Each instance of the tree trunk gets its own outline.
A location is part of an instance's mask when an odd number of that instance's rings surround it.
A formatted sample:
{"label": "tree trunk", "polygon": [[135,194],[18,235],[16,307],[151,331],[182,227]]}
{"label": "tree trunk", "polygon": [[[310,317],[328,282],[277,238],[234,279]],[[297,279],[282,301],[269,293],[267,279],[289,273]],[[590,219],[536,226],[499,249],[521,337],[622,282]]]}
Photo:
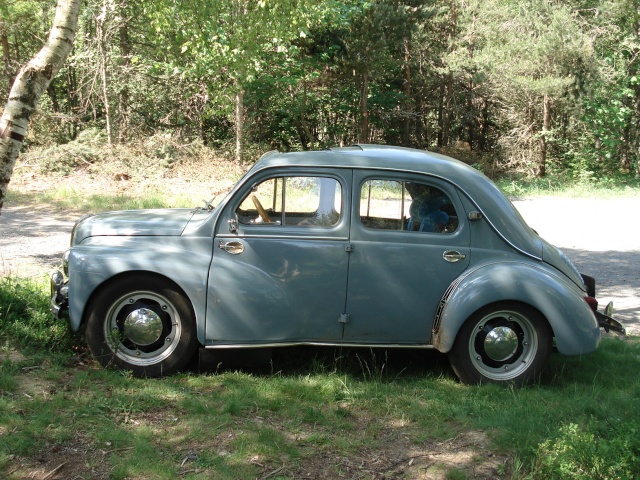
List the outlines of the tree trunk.
{"label": "tree trunk", "polygon": [[444,129],[443,125],[445,112],[444,114],[445,102],[444,103],[445,92],[445,84],[443,80],[440,85],[440,95],[438,95],[438,116],[437,123],[438,121],[437,138],[437,147],[441,149],[444,147]]}
{"label": "tree trunk", "polygon": [[407,147],[411,146],[411,123],[413,110],[412,99],[411,58],[411,44],[409,39],[405,37],[403,41],[404,47],[404,63],[403,68],[404,72],[403,92],[405,97],[404,106],[403,146]]}
{"label": "tree trunk", "polygon": [[236,161],[240,164],[242,163],[243,145],[244,116],[244,91],[240,85],[237,85],[238,89],[236,95],[235,102],[236,106],[235,111],[235,124],[236,144],[235,155]]}
{"label": "tree trunk", "polygon": [[361,99],[360,105],[361,121],[361,125],[359,138],[359,142],[364,144],[369,143],[369,111],[368,106],[369,84],[368,70],[366,66],[364,66],[362,74]]}
{"label": "tree trunk", "polygon": [[547,135],[550,128],[550,97],[546,93],[543,98],[543,126],[539,141],[540,145],[540,151],[538,163],[536,171],[536,176],[539,178],[545,177],[546,173],[547,140]]}
{"label": "tree trunk", "polygon": [[446,77],[443,119],[443,125],[442,146],[445,147],[450,143],[452,117],[454,88],[453,83],[453,73],[448,73]]}
{"label": "tree trunk", "polygon": [[2,53],[3,63],[5,67],[5,73],[10,83],[12,83],[12,75],[10,71],[10,46],[6,32],[5,21],[6,20],[0,19],[0,44],[2,48]]}
{"label": "tree trunk", "polygon": [[478,146],[478,151],[485,152],[487,148],[487,140],[489,124],[488,102],[486,97],[482,97],[481,102],[479,133]]}
{"label": "tree trunk", "polygon": [[47,41],[39,53],[22,67],[13,84],[0,123],[0,213],[5,198],[7,190],[20,149],[27,132],[30,118],[35,110],[40,97],[46,90],[52,79],[59,71],[71,50],[75,39],[78,18],[82,0],[58,0],[53,25]]}
{"label": "tree trunk", "polygon": [[118,143],[123,143],[126,141],[129,128],[129,108],[130,94],[129,83],[130,73],[129,69],[131,61],[131,43],[129,33],[129,24],[130,16],[125,8],[122,4],[118,7],[121,11],[121,16],[119,28],[120,62],[120,66],[123,84],[119,92],[118,105],[118,111],[119,115],[118,124]]}
{"label": "tree trunk", "polygon": [[99,55],[99,71],[101,82],[102,98],[104,110],[107,139],[108,145],[112,145],[113,141],[112,120],[111,115],[110,100],[107,69],[108,59],[107,44],[108,40],[107,27],[107,18],[110,5],[108,5],[108,0],[104,0],[102,6],[100,15],[96,19],[96,27],[97,43]]}

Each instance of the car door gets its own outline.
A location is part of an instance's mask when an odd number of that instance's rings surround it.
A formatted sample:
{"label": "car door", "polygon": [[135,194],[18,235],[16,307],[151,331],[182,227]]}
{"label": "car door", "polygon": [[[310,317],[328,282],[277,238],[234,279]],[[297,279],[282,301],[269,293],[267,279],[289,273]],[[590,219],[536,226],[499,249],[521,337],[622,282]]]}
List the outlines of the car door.
{"label": "car door", "polygon": [[336,342],[342,338],[342,325],[339,320],[345,306],[348,257],[347,249],[349,228],[348,207],[352,171],[312,169],[301,171],[271,170],[260,173],[236,193],[223,210],[215,233],[213,258],[210,271],[205,337],[208,344],[270,344],[315,341]]}
{"label": "car door", "polygon": [[432,324],[439,301],[450,284],[467,268],[470,258],[470,239],[469,228],[460,200],[454,187],[436,178],[414,174],[399,174],[395,172],[374,171],[354,171],[353,201],[350,240],[351,246],[344,341],[371,344],[424,344],[430,341]]}

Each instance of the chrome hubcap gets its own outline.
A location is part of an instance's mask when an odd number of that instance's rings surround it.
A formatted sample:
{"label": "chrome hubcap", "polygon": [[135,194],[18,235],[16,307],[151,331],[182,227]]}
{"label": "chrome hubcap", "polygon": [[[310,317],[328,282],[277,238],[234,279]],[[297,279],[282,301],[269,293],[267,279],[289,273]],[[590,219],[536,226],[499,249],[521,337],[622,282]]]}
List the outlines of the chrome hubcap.
{"label": "chrome hubcap", "polygon": [[149,291],[137,291],[124,296],[114,302],[107,312],[106,321],[104,325],[105,335],[111,348],[115,355],[129,363],[142,366],[150,365],[158,363],[169,357],[178,345],[182,334],[182,329],[180,315],[171,302],[165,296]]}
{"label": "chrome hubcap", "polygon": [[505,326],[492,329],[486,336],[484,342],[484,350],[489,358],[497,362],[508,360],[516,351],[518,346],[518,340],[516,332],[508,327]]}
{"label": "chrome hubcap", "polygon": [[141,308],[133,311],[124,319],[124,336],[136,344],[142,346],[147,346],[152,344],[158,340],[161,336],[163,327],[162,320],[158,314],[151,310],[146,308]]}
{"label": "chrome hubcap", "polygon": [[488,378],[502,381],[514,378],[526,371],[535,357],[538,348],[536,331],[530,320],[525,316],[515,311],[498,311],[490,314],[483,318],[476,324],[475,333],[469,340],[469,354],[475,368]]}

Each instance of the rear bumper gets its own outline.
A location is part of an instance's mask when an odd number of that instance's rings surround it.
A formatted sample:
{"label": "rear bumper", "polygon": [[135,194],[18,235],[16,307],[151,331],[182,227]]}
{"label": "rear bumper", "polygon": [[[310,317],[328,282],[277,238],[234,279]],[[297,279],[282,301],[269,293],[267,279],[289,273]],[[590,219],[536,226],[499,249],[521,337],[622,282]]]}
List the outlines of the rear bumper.
{"label": "rear bumper", "polygon": [[[621,335],[626,335],[626,329],[622,325],[622,324],[613,318],[609,314],[597,311],[595,311],[596,319],[598,320],[599,326],[607,332],[612,331]],[[604,310],[607,311],[607,309]]]}
{"label": "rear bumper", "polygon": [[588,296],[586,299],[592,308],[598,322],[599,326],[607,332],[612,331],[621,335],[626,335],[626,330],[619,321],[612,318],[613,307],[613,303],[611,302],[606,306],[603,312],[598,312],[598,302],[596,299],[596,282],[594,278],[585,274],[581,274],[586,288]]}

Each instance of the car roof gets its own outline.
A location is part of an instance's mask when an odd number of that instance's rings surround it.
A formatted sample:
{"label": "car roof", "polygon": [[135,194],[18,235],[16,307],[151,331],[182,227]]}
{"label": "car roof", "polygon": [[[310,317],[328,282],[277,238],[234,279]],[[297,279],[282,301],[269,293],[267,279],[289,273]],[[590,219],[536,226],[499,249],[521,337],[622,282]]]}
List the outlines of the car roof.
{"label": "car roof", "polygon": [[325,167],[371,168],[413,171],[418,171],[426,173],[435,173],[433,170],[451,173],[458,167],[467,165],[457,160],[431,152],[408,148],[377,145],[355,145],[347,147],[331,148],[322,150],[282,153],[276,151],[268,152],[255,164],[257,168],[290,165],[294,164],[299,165]]}
{"label": "car roof", "polygon": [[254,172],[259,170],[280,167],[315,167],[388,170],[418,173],[436,177],[456,186],[460,192],[471,200],[499,235],[518,250],[536,258],[542,258],[542,242],[528,226],[512,203],[505,197],[491,180],[474,168],[456,159],[433,152],[408,148],[377,145],[353,145],[353,146],[311,151],[281,153],[276,151],[264,154],[252,168]]}

